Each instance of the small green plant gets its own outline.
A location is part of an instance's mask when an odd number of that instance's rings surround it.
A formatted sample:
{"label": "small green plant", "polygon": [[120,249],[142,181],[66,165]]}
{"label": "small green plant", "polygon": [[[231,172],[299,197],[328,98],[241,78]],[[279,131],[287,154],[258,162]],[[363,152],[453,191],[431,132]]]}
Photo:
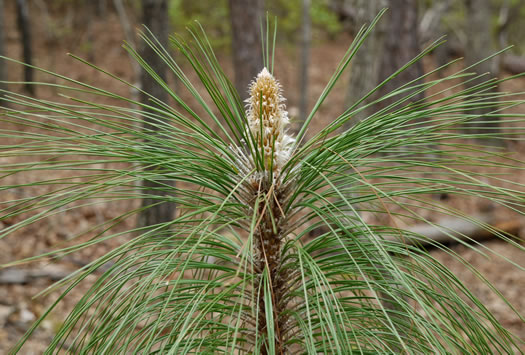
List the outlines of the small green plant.
{"label": "small green plant", "polygon": [[[487,90],[502,81],[490,80],[468,90],[457,82],[479,77],[466,68],[444,78],[409,83],[386,96],[395,102],[342,132],[343,124],[364,107],[357,101],[337,117],[330,118],[322,130],[306,134],[319,109],[378,19],[358,34],[296,136],[286,130],[288,120],[281,86],[273,75],[273,45],[265,42],[264,67],[251,85],[246,107],[222,70],[201,27],[191,29],[192,44],[173,36],[171,42],[201,81],[202,90],[190,82],[182,68],[147,31],[141,37],[156,50],[182,84],[179,93],[172,90],[131,47],[127,49],[158,82],[176,103],[172,106],[153,97],[148,105],[60,76],[70,84],[57,86],[70,100],[63,104],[6,92],[6,97],[13,105],[2,117],[7,128],[0,128],[3,190],[47,186],[44,193],[1,202],[1,218],[21,216],[17,222],[0,231],[1,238],[54,216],[90,204],[129,200],[129,211],[88,230],[92,238],[45,256],[62,256],[124,234],[134,236],[54,286],[63,288],[63,294],[36,322],[12,352],[17,352],[54,307],[90,275],[105,267],[62,324],[48,348],[48,353],[59,353],[66,344],[70,353],[247,354],[293,354],[463,353],[467,354],[516,353],[523,342],[505,329],[470,291],[443,265],[436,261],[419,244],[424,242],[449,250],[422,235],[396,228],[396,220],[427,222],[426,213],[468,217],[433,200],[431,194],[443,193],[473,196],[522,213],[525,200],[523,185],[490,172],[495,167],[521,172],[525,164],[495,148],[487,149],[470,143],[472,138],[520,139],[522,116],[506,114],[504,110],[522,103],[511,95]],[[158,225],[115,232],[114,228],[141,211],[132,202],[145,197],[139,185],[143,180],[176,181],[176,187],[166,184],[166,195],[147,196],[157,201],[177,203],[178,215],[172,221]],[[478,128],[477,117],[468,111],[481,107],[493,108],[490,117],[515,124],[513,130],[490,133],[465,134],[469,127]],[[44,170],[52,175],[65,169],[67,178],[43,178],[28,183],[17,178]],[[439,86],[445,88],[421,101],[409,103],[412,96]],[[385,225],[367,221],[363,214],[388,217]],[[504,233],[482,225],[518,248],[524,249]],[[155,129],[139,126],[145,115],[155,122]],[[439,45],[439,41],[430,46],[408,66]],[[103,103],[108,97],[122,102],[121,106]],[[181,92],[191,93],[192,101],[183,101]],[[488,252],[484,246],[474,243],[467,246]],[[386,98],[380,98],[366,106],[373,106]],[[455,239],[458,235],[441,225]]]}

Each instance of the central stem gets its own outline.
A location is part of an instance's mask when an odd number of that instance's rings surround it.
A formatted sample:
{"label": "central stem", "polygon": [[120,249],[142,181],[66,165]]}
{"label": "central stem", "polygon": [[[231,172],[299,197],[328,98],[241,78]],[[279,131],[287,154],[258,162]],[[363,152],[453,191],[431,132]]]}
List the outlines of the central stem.
{"label": "central stem", "polygon": [[[273,340],[275,348],[277,354],[284,354],[283,332],[286,321],[284,314],[286,307],[286,303],[284,297],[286,290],[286,276],[282,271],[282,248],[283,244],[282,225],[283,218],[280,206],[280,197],[277,190],[275,196],[267,197],[266,203],[260,205],[259,212],[261,220],[254,236],[255,241],[257,270],[259,270],[259,281],[262,281],[262,274],[266,269],[269,276],[269,283],[272,303],[271,307],[267,307],[265,299],[265,285],[261,282],[258,283],[259,287],[258,293],[259,297],[258,322],[259,331],[267,336],[267,341],[261,345],[260,354],[267,355],[269,352],[269,345]],[[267,324],[267,318],[266,309],[273,309],[273,313],[274,325]],[[268,327],[273,326],[273,332],[275,335],[275,339],[268,339]],[[264,196],[268,196],[268,192],[264,192]]]}

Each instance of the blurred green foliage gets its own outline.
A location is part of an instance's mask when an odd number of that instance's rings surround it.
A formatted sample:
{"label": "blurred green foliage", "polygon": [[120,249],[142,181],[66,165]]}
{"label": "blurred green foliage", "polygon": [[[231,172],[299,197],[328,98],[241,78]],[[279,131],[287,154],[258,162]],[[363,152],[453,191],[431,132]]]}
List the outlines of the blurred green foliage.
{"label": "blurred green foliage", "polygon": [[[302,24],[302,0],[266,0],[266,8],[269,13],[278,17],[280,35],[284,37],[286,40],[291,42],[296,40]],[[328,0],[311,0],[310,14],[315,37],[322,37],[327,35],[331,37],[339,33],[342,29],[342,25],[338,20],[337,15],[328,7]]]}
{"label": "blurred green foliage", "polygon": [[231,30],[229,14],[228,0],[216,0],[212,2],[207,2],[191,0],[171,0],[169,6],[169,11],[173,32],[181,34],[187,34],[186,27],[191,27],[196,21],[204,25],[205,24],[207,34],[214,47],[224,47],[230,44],[230,34]]}
{"label": "blurred green foliage", "polygon": [[[192,0],[171,0],[169,9],[173,32],[185,33],[184,29],[197,21],[205,25],[207,34],[215,48],[224,48],[229,47],[231,39],[230,33],[231,29],[228,0],[217,0],[213,2],[204,2]],[[280,36],[279,40],[289,43],[296,42],[302,23],[301,12],[302,0],[266,0],[264,9],[272,16],[277,16]],[[314,34],[314,38],[332,37],[341,32],[342,26],[338,20],[336,14],[328,7],[328,0],[312,0],[310,12]]]}

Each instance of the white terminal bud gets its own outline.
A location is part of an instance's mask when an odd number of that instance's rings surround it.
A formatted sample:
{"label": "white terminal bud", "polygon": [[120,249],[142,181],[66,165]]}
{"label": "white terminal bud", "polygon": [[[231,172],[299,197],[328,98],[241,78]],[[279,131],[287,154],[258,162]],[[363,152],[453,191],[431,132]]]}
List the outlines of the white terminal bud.
{"label": "white terminal bud", "polygon": [[296,139],[286,134],[285,128],[289,121],[280,84],[265,67],[250,85],[249,90],[250,97],[246,100],[247,106],[247,115],[249,130],[254,138],[259,151],[264,150],[264,168],[268,171],[272,168],[274,172],[279,173],[290,157],[293,144]]}

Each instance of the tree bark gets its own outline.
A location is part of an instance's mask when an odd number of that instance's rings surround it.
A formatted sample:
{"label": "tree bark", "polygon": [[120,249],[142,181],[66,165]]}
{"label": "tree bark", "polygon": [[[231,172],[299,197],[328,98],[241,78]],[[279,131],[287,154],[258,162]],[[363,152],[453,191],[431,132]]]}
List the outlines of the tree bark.
{"label": "tree bark", "polygon": [[[388,77],[420,53],[418,33],[418,18],[417,14],[418,8],[416,0],[399,0],[379,1],[355,0],[357,25],[361,26],[365,23],[370,23],[381,9],[388,6],[389,10],[378,23],[357,53],[352,62],[350,82],[346,99],[347,106],[353,105]],[[423,75],[423,70],[421,62],[416,62],[382,87],[379,91],[361,104],[362,106],[395,90],[401,86]],[[376,111],[386,107],[400,97],[395,97],[383,101],[378,105],[362,111],[350,120],[347,128],[372,114],[372,110]],[[424,94],[417,94],[410,101],[417,101],[424,98]]]}
{"label": "tree bark", "polygon": [[[158,181],[147,180],[143,182],[143,194],[150,197],[143,198],[142,205],[145,209],[141,214],[139,218],[139,226],[148,226],[171,221],[174,217],[175,211],[175,203],[165,201],[170,194],[170,186],[174,186],[174,182],[163,180],[161,185]],[[168,15],[168,4],[167,0],[142,0],[143,12],[142,22],[155,36],[162,46],[167,47],[168,43],[169,20]],[[142,57],[152,68],[159,77],[166,81],[167,71],[167,64],[144,42],[140,51]],[[143,90],[162,102],[166,102],[168,98],[166,91],[144,70],[141,71],[141,86]],[[160,128],[158,122],[145,115],[143,124],[149,135],[157,133]],[[142,93],[141,96],[141,102],[148,105],[155,105],[151,101],[148,96]],[[149,167],[146,169],[153,172],[159,168],[153,167]]]}
{"label": "tree bark", "polygon": [[[379,81],[381,82],[386,79],[397,70],[415,57],[420,53],[418,33],[418,5],[417,0],[390,0],[389,5],[390,11],[386,14],[388,18],[388,23],[385,38],[384,54],[381,58]],[[419,61],[409,67],[397,76],[384,85],[379,91],[379,97],[392,92],[401,86],[423,75],[423,70],[422,63]],[[395,97],[382,101],[379,107],[384,108],[396,101],[400,97]],[[412,102],[423,99],[424,95],[421,93],[411,99]]]}
{"label": "tree bark", "polygon": [[[346,106],[349,107],[358,101],[376,87],[379,82],[380,59],[383,55],[383,43],[385,27],[385,23],[389,14],[385,15],[371,32],[355,56],[351,64],[350,80],[346,98]],[[385,0],[372,1],[366,0],[355,0],[355,12],[356,25],[352,32],[356,35],[360,27],[371,22],[379,12],[383,8],[388,4]],[[354,124],[365,118],[371,113],[371,109],[366,109],[353,117],[346,126],[348,128]],[[360,106],[362,106],[371,101],[366,99]]]}
{"label": "tree bark", "polygon": [[[465,0],[467,16],[466,37],[468,38],[465,50],[465,66],[471,66],[493,54],[494,49],[492,38],[490,1]],[[495,117],[491,117],[486,115],[495,108],[483,108],[475,110],[470,110],[466,113],[480,115],[480,117],[471,123],[473,127],[469,127],[468,131],[475,134],[492,133],[497,133],[499,130],[499,123]],[[489,73],[479,79],[467,82],[467,86],[472,87],[497,76],[497,63],[495,59],[491,59],[483,62],[477,65],[471,70],[480,73]],[[497,92],[497,87],[492,90]]]}
{"label": "tree bark", "polygon": [[[31,33],[29,19],[29,11],[26,0],[16,0],[17,19],[17,23],[18,29],[21,35],[23,61],[27,64],[32,64],[32,58]],[[33,69],[28,66],[24,66],[24,81],[28,83],[33,82]],[[34,86],[30,84],[25,84],[25,90],[29,93],[33,95],[34,93]]]}
{"label": "tree bark", "polygon": [[[5,94],[4,90],[7,90],[7,85],[1,81],[8,81],[7,72],[7,61],[3,60],[0,60],[0,91],[0,105],[5,106],[6,102],[2,98]],[[4,8],[4,4],[3,0],[0,0],[0,56],[6,56],[5,49],[5,35],[4,31],[5,25]]]}
{"label": "tree bark", "polygon": [[232,27],[232,39],[233,61],[235,76],[235,86],[242,100],[248,98],[248,85],[263,68],[260,26],[262,16],[263,0],[229,0],[230,15]]}

